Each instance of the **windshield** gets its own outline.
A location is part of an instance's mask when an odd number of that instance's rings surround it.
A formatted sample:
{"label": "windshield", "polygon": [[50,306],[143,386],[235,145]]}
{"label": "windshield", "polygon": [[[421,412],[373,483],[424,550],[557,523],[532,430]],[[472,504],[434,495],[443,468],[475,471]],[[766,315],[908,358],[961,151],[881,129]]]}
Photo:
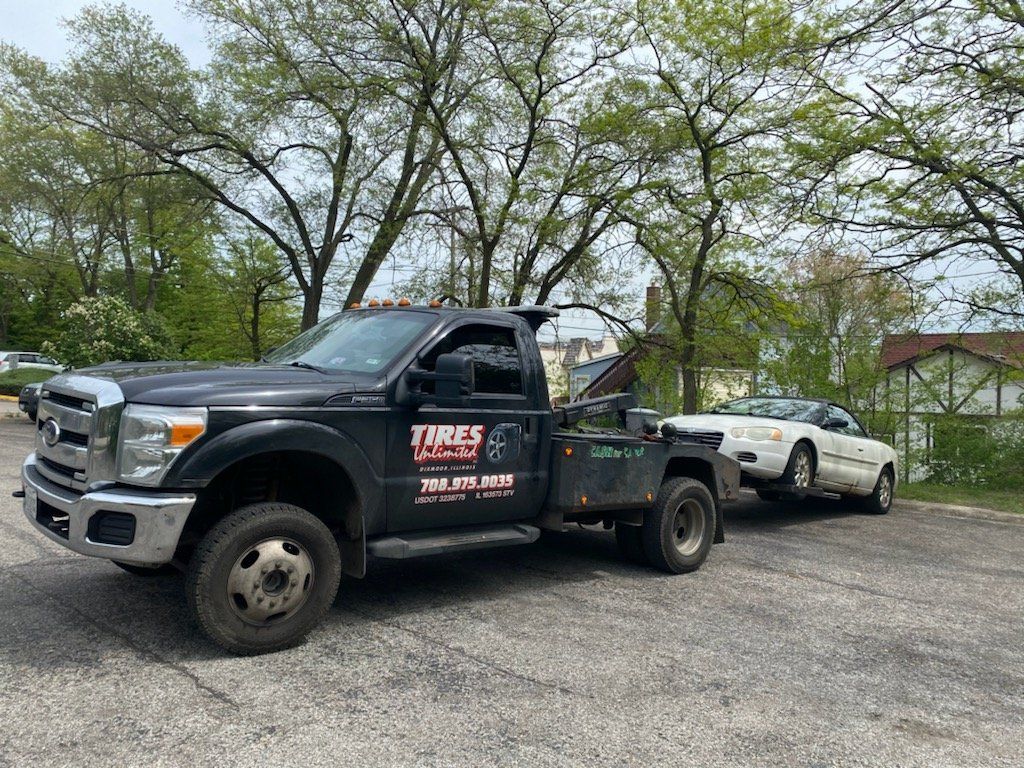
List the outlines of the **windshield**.
{"label": "windshield", "polygon": [[807,422],[814,422],[819,415],[823,406],[820,402],[797,399],[777,398],[743,398],[724,403],[717,406],[708,413],[717,414],[727,414],[746,415]]}
{"label": "windshield", "polygon": [[436,319],[436,314],[411,310],[343,312],[309,329],[264,357],[264,362],[311,367],[331,371],[343,371],[365,373],[376,373],[388,366],[424,329]]}

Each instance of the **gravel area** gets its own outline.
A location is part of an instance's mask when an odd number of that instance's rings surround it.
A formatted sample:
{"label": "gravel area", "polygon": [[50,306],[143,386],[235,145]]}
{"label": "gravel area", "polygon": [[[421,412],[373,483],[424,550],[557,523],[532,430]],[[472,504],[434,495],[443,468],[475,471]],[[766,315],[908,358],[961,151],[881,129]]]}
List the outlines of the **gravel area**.
{"label": "gravel area", "polygon": [[591,529],[544,536],[536,545],[408,562],[374,563],[367,580],[345,580],[329,619],[297,649],[254,659],[226,656],[203,638],[188,620],[180,577],[137,579],[106,562],[72,554],[33,532],[11,495],[32,436],[28,420],[1,419],[0,429],[0,694],[4,715],[0,738],[0,766],[338,766],[682,766],[1021,766],[1024,759],[1024,525],[898,509],[883,518],[851,513],[821,500],[798,506],[764,504],[749,498],[726,509],[726,544],[715,547],[704,569],[672,578],[619,560],[611,533]]}

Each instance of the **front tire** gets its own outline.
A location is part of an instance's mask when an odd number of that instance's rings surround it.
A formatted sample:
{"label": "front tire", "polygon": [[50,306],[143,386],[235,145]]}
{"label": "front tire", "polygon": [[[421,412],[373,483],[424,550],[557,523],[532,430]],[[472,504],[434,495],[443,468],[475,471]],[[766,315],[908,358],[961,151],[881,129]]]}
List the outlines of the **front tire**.
{"label": "front tire", "polygon": [[715,537],[716,525],[716,512],[714,500],[708,488],[701,482],[692,478],[676,477],[668,480],[662,484],[653,508],[645,513],[641,533],[644,552],[652,565],[661,570],[676,574],[697,570],[707,557]]}
{"label": "front tire", "polygon": [[294,646],[318,623],[331,606],[338,590],[341,573],[340,552],[332,534],[320,520],[305,510],[289,504],[266,502],[243,507],[220,520],[201,540],[190,561],[186,589],[189,607],[198,625],[218,645],[236,654],[251,655],[275,651]]}
{"label": "front tire", "polygon": [[860,505],[863,510],[871,514],[884,515],[890,511],[894,496],[894,475],[892,469],[888,467],[884,467],[881,472],[871,495],[860,500]]}
{"label": "front tire", "polygon": [[[811,449],[806,443],[797,443],[794,447],[785,471],[780,479],[781,484],[794,486],[808,489],[813,486],[815,477],[814,459]],[[780,493],[780,499],[787,501],[799,501],[806,497],[806,493],[799,491]]]}

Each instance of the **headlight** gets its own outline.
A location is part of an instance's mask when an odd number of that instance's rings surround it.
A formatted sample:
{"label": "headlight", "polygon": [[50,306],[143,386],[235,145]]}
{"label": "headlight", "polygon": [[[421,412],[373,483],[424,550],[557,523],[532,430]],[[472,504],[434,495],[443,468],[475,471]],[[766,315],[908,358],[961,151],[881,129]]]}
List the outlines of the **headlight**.
{"label": "headlight", "polygon": [[117,456],[117,472],[118,480],[125,483],[148,486],[156,486],[160,484],[171,465],[183,449],[200,437],[206,430],[208,411],[204,408],[176,408],[129,404],[122,415]]}
{"label": "headlight", "polygon": [[782,438],[782,431],[777,428],[759,426],[761,427],[739,427],[730,429],[730,433],[733,438],[743,438],[762,441],[767,440],[780,441]]}

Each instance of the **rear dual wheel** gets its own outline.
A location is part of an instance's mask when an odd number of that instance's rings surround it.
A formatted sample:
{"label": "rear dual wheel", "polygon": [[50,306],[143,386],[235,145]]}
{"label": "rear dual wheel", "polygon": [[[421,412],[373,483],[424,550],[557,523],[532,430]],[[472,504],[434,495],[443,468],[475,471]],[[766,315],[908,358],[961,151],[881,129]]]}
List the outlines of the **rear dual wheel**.
{"label": "rear dual wheel", "polygon": [[189,564],[187,587],[188,602],[196,622],[211,639],[233,653],[250,655],[280,650],[297,644],[322,618],[332,604],[340,582],[341,565],[338,547],[329,529],[316,517],[301,508],[287,504],[268,502],[243,507],[220,520],[202,539]]}
{"label": "rear dual wheel", "polygon": [[676,477],[668,480],[662,484],[653,508],[645,513],[642,526],[635,528],[646,561],[659,570],[677,574],[694,571],[702,565],[712,546],[716,529],[716,511],[714,499],[706,485],[692,478]]}

